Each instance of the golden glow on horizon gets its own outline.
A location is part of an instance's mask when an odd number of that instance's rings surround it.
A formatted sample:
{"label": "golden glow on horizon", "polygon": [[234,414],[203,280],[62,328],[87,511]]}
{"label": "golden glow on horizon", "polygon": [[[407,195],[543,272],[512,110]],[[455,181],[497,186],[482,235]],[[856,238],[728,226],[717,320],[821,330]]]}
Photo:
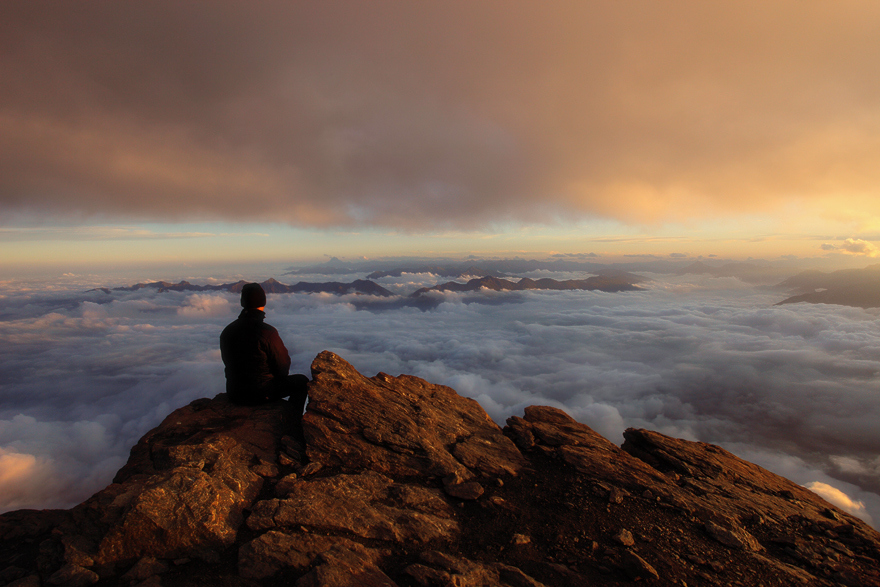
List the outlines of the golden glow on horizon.
{"label": "golden glow on horizon", "polygon": [[136,264],[150,265],[200,263],[294,262],[319,260],[328,255],[343,258],[411,256],[438,257],[545,257],[553,252],[585,255],[593,252],[606,262],[625,259],[629,256],[652,256],[666,259],[674,256],[738,259],[777,259],[788,256],[810,259],[834,257],[841,266],[865,265],[877,255],[877,247],[868,240],[828,236],[788,235],[757,231],[747,235],[725,226],[689,227],[677,233],[671,230],[649,230],[624,232],[620,227],[583,226],[548,228],[544,227],[510,228],[491,233],[443,232],[429,235],[389,233],[381,231],[333,231],[299,230],[277,225],[241,226],[170,226],[157,227],[107,227],[19,231],[0,231],[0,265],[13,272],[33,267],[79,267]]}
{"label": "golden glow on horizon", "polygon": [[[109,13],[94,5],[57,6],[48,14],[36,3],[0,4],[0,32],[16,59],[0,59],[0,152],[5,153],[0,181],[0,227],[49,227],[43,238],[0,231],[3,265],[318,257],[322,255],[502,255],[514,251],[748,257],[872,256],[880,236],[880,109],[876,99],[880,65],[876,56],[880,3],[726,2],[675,1],[667,3],[587,2],[541,4],[514,0],[504,12],[479,2],[453,0],[439,4],[367,4],[343,12],[324,2],[246,5],[219,0],[211,20],[173,4],[156,7],[152,19],[135,18],[141,7],[129,4]],[[168,226],[160,235],[112,234],[114,227],[152,224]],[[285,23],[302,23],[300,34],[291,35]],[[193,34],[161,35],[167,26]],[[190,224],[235,227],[189,230]],[[98,54],[114,54],[114,60],[94,60]],[[263,232],[266,237],[248,238],[240,233]],[[80,235],[62,227],[80,224]]]}

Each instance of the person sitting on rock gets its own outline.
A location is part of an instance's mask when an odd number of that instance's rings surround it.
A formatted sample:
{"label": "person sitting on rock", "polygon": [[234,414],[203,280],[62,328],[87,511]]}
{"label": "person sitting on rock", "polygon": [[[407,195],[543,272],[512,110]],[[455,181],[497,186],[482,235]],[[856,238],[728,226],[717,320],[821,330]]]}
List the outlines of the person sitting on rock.
{"label": "person sitting on rock", "polygon": [[221,357],[225,366],[226,388],[229,400],[239,405],[258,405],[288,397],[301,415],[307,396],[308,378],[301,374],[289,375],[290,356],[276,329],[263,321],[265,317],[266,294],[259,283],[247,283],[241,289],[241,304],[243,309],[237,319],[224,328],[220,336]]}

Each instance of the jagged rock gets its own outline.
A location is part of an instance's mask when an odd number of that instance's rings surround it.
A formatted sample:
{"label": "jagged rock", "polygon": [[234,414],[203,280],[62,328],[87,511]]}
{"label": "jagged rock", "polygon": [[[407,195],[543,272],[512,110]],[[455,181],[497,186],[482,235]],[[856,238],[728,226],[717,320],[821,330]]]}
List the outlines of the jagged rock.
{"label": "jagged rock", "polygon": [[626,496],[627,492],[617,487],[612,487],[609,491],[608,498],[608,502],[614,504],[621,504]]}
{"label": "jagged rock", "polygon": [[301,526],[324,532],[343,532],[366,538],[397,542],[412,541],[423,543],[440,538],[451,539],[458,531],[458,525],[453,516],[452,509],[438,490],[392,482],[388,477],[369,471],[360,475],[340,475],[312,480],[296,479],[290,483],[288,498],[264,500],[256,504],[247,523],[251,529],[256,530]]}
{"label": "jagged rock", "polygon": [[308,455],[311,460],[356,470],[368,469],[393,476],[422,475],[443,477],[455,472],[465,475],[479,473],[491,475],[516,474],[525,464],[525,460],[513,444],[475,401],[458,395],[453,389],[406,375],[395,377],[382,373],[368,379],[337,355],[326,351],[318,355],[312,365],[313,382],[310,386],[308,410],[303,419]]}
{"label": "jagged rock", "polygon": [[621,554],[621,566],[632,579],[660,579],[659,574],[654,567],[638,555],[631,551],[627,550]]}
{"label": "jagged rock", "polygon": [[94,560],[87,553],[94,550],[93,545],[89,540],[82,536],[72,536],[66,535],[61,538],[61,542],[64,549],[64,561],[70,564],[81,567],[90,567],[94,565]]}
{"label": "jagged rock", "polygon": [[614,536],[614,540],[620,544],[624,546],[631,546],[635,544],[635,541],[632,534],[629,530],[625,529],[620,529]]}
{"label": "jagged rock", "polygon": [[140,559],[129,571],[122,575],[122,579],[132,583],[141,582],[146,580],[153,576],[167,572],[169,566],[153,557],[148,556]]}
{"label": "jagged rock", "polygon": [[524,418],[512,417],[507,420],[509,434],[516,438],[526,434],[535,439],[536,446],[550,448],[550,453],[570,464],[582,473],[597,479],[605,479],[617,487],[617,491],[625,491],[626,486],[641,492],[644,488],[660,484],[669,484],[667,478],[661,475],[653,468],[624,451],[585,425],[576,421],[560,409],[546,406],[532,406],[525,408]]}
{"label": "jagged rock", "polygon": [[48,583],[52,585],[57,585],[67,587],[83,587],[97,583],[100,577],[94,572],[79,566],[67,563],[48,578]]}
{"label": "jagged rock", "polygon": [[294,420],[284,401],[256,408],[236,406],[219,397],[215,401],[199,400],[173,413],[156,429],[146,435],[133,449],[129,461],[116,476],[117,487],[108,503],[98,497],[105,519],[112,519],[113,524],[100,542],[95,558],[97,564],[105,565],[149,555],[159,558],[174,558],[192,554],[204,558],[210,558],[234,542],[245,508],[249,507],[262,488],[263,480],[251,467],[275,466],[280,438]]}
{"label": "jagged rock", "polygon": [[318,565],[310,572],[296,582],[296,587],[398,587],[376,564],[379,553],[356,544],[349,547],[336,546],[318,556]]}
{"label": "jagged rock", "polygon": [[271,530],[243,545],[239,550],[238,567],[241,577],[260,579],[271,577],[284,569],[303,571],[309,567],[318,555],[336,546],[351,550],[357,548],[358,544],[345,538],[322,536],[302,533],[292,534]]}
{"label": "jagged rock", "polygon": [[530,577],[515,566],[500,564],[482,564],[463,557],[453,557],[439,551],[430,551],[422,554],[419,562],[409,566],[404,571],[417,585],[427,587],[453,585],[457,587],[544,587],[544,585]]}
{"label": "jagged rock", "polygon": [[444,490],[448,495],[464,500],[476,500],[485,493],[483,488],[479,483],[473,482],[465,482],[465,483],[445,485]]}
{"label": "jagged rock", "polygon": [[756,552],[762,550],[760,543],[750,534],[741,528],[735,527],[725,528],[710,521],[705,524],[707,533],[720,543],[733,548],[752,551]]}
{"label": "jagged rock", "polygon": [[527,575],[520,569],[514,566],[500,564],[496,564],[492,566],[498,573],[499,578],[503,585],[507,585],[510,587],[545,587],[545,584],[539,582]]}
{"label": "jagged rock", "polygon": [[165,558],[181,556],[195,549],[220,551],[234,542],[238,527],[243,521],[242,511],[254,500],[262,485],[262,479],[240,464],[231,463],[219,455],[214,465],[226,469],[222,475],[213,475],[195,467],[180,467],[156,476],[136,487],[136,495],[126,495],[125,502],[115,500],[113,505],[125,507],[125,511],[120,521],[109,531],[100,544],[96,558],[99,564],[128,560],[144,554]]}
{"label": "jagged rock", "polygon": [[880,584],[880,533],[795,484],[709,444],[679,440],[645,430],[627,430],[620,448],[556,408],[532,406],[501,430],[474,401],[459,397],[453,390],[406,375],[365,377],[336,355],[321,352],[313,364],[311,399],[301,427],[286,401],[255,407],[232,406],[223,394],[179,408],[139,442],[112,484],[72,510],[20,511],[0,515],[0,585],[100,584],[110,587],[191,587],[196,584],[390,587],[396,585],[516,587],[647,584],[759,584],[768,587],[806,585],[855,587]]}

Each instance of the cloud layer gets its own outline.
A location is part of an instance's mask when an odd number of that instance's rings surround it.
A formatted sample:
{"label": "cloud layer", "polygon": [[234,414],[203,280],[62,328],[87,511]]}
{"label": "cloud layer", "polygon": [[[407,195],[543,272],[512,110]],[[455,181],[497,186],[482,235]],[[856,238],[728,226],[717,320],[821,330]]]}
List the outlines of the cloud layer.
{"label": "cloud layer", "polygon": [[43,216],[100,215],[123,218],[269,220],[307,226],[378,225],[410,229],[481,226],[510,220],[530,222],[596,216],[634,223],[681,221],[720,215],[792,213],[792,203],[806,214],[859,223],[880,211],[875,189],[880,182],[877,103],[880,63],[874,58],[880,11],[876,3],[716,2],[681,1],[654,5],[628,2],[447,2],[431,4],[382,1],[356,6],[340,2],[294,3],[266,0],[254,3],[96,2],[67,4],[14,0],[0,5],[0,79],[0,221],[21,213]]}
{"label": "cloud layer", "polygon": [[[867,520],[880,520],[880,469],[875,452],[880,443],[880,340],[874,311],[819,305],[771,306],[779,297],[730,278],[656,276],[648,291],[616,294],[581,291],[483,292],[447,295],[433,308],[395,307],[362,296],[270,295],[267,320],[278,328],[292,354],[294,370],[307,373],[312,358],[324,348],[338,353],[367,375],[408,373],[447,385],[478,400],[498,423],[534,404],[560,406],[616,443],[626,427],[645,427],[680,437],[720,444],[741,456],[815,489],[836,503],[851,502],[848,507]],[[210,397],[223,390],[223,374],[217,347],[219,330],[238,313],[234,294],[115,292],[112,297],[100,292],[21,290],[7,283],[0,307],[0,448],[2,509],[72,505],[107,484],[137,439],[172,410],[198,397]],[[385,287],[408,291],[446,279],[430,275],[405,275],[383,281]]]}

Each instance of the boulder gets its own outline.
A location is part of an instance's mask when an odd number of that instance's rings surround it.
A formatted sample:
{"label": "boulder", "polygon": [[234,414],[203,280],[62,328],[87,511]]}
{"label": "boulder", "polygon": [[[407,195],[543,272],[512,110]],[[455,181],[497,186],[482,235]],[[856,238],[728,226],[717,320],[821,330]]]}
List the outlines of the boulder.
{"label": "boulder", "polygon": [[371,471],[357,475],[342,474],[310,480],[298,479],[289,485],[287,498],[262,500],[256,504],[247,523],[251,529],[257,531],[270,529],[304,527],[316,532],[340,534],[400,543],[425,543],[440,539],[451,539],[458,533],[458,523],[454,518],[452,509],[439,490],[412,485],[395,483],[389,478]]}
{"label": "boulder", "polygon": [[395,377],[382,373],[370,378],[364,377],[338,355],[324,350],[312,363],[313,382],[310,386],[308,410],[303,419],[308,455],[311,460],[352,470],[370,470],[393,476],[445,476],[454,473],[468,477],[476,475],[492,476],[516,474],[527,464],[521,454],[475,400],[460,396],[451,388],[406,375]]}

